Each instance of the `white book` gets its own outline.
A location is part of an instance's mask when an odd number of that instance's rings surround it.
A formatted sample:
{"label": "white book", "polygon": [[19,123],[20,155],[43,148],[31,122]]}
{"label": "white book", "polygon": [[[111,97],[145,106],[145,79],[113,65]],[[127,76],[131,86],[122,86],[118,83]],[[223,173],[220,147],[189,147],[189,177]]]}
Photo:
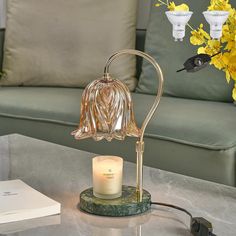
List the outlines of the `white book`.
{"label": "white book", "polygon": [[20,180],[10,180],[8,181],[0,181],[0,223],[6,223],[30,219],[47,216],[51,215],[60,214],[61,208],[61,204],[51,199],[32,188]]}
{"label": "white book", "polygon": [[58,225],[62,222],[61,221],[60,215],[51,215],[53,216],[49,216],[31,219],[13,222],[0,224],[0,235],[4,234],[11,234],[21,232],[21,231],[32,230],[36,228],[50,226],[54,225]]}

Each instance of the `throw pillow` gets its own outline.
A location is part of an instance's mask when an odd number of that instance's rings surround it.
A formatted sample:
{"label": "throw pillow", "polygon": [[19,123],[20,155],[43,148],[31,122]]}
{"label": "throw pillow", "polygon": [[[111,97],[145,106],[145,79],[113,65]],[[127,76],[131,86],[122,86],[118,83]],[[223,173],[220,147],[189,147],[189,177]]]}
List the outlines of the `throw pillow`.
{"label": "throw pillow", "polygon": [[[110,55],[118,50],[126,48],[134,48],[135,44],[136,8],[137,0],[118,0],[120,1],[102,0],[98,2],[91,0],[7,0],[7,16],[3,70],[6,75],[0,81],[0,85],[5,86],[15,86],[19,85],[28,86],[54,86],[77,87],[85,87],[88,83],[102,75],[104,66],[106,61]],[[111,68],[112,73],[125,83],[132,91],[136,86],[135,72],[135,57],[124,57]]]}

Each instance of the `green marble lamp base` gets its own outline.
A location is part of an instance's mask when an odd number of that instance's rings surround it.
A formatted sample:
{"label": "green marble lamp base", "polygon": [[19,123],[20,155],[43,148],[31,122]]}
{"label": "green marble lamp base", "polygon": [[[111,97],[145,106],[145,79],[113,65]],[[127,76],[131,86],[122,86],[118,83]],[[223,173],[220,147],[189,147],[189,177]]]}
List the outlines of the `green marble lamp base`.
{"label": "green marble lamp base", "polygon": [[102,199],[98,198],[93,195],[93,188],[87,189],[80,194],[80,201],[79,205],[80,209],[91,214],[103,216],[111,216],[115,217],[128,216],[134,215],[141,214],[149,210],[151,206],[151,197],[150,193],[143,189],[143,199],[140,203],[137,198],[136,188],[131,186],[122,186],[122,196],[118,198],[114,199]]}

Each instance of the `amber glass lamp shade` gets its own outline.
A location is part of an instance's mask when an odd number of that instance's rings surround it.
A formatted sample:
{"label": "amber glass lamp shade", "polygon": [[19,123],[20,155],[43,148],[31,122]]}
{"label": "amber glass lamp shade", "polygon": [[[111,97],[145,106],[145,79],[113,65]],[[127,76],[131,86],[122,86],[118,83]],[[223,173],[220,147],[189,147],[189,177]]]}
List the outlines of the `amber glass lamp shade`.
{"label": "amber glass lamp shade", "polygon": [[125,136],[140,137],[140,131],[136,124],[134,118],[133,105],[130,92],[127,86],[118,80],[112,78],[106,73],[103,78],[94,81],[89,84],[85,89],[82,96],[81,111],[81,116],[78,129],[72,132],[72,134],[78,140],[92,137],[94,140],[99,141],[103,139],[110,141],[113,139],[124,140]]}

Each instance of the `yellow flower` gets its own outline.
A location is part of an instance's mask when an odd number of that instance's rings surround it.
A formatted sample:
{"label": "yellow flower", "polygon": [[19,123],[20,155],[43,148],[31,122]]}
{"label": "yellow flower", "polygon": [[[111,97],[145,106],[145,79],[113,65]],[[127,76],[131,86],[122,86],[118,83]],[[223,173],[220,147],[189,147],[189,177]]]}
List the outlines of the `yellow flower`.
{"label": "yellow flower", "polygon": [[217,40],[216,40],[210,39],[212,40],[208,40],[207,44],[210,52],[212,53],[209,55],[212,55],[219,52],[221,48],[221,43]]}
{"label": "yellow flower", "polygon": [[233,91],[232,92],[232,96],[235,101],[236,101],[236,82],[235,82]]}
{"label": "yellow flower", "polygon": [[[220,42],[216,40],[208,40],[207,45],[204,47],[200,47],[198,50],[198,54],[202,53],[207,54],[211,56],[218,53],[220,51],[221,47]],[[221,70],[222,69],[225,67],[225,62],[223,60],[223,54],[221,53],[213,57],[212,58],[210,64],[213,64],[216,68]]]}
{"label": "yellow flower", "polygon": [[168,6],[168,8],[170,11],[174,11],[176,6],[174,2],[170,2]]}
{"label": "yellow flower", "polygon": [[174,2],[170,2],[168,6],[168,9],[171,11],[189,11],[189,9],[188,5],[184,4],[179,5],[175,5],[175,3]]}
{"label": "yellow flower", "polygon": [[231,9],[231,5],[229,4],[229,0],[211,0],[210,3],[210,7],[209,5],[208,10],[218,10],[229,11]]}
{"label": "yellow flower", "polygon": [[[221,45],[219,41],[217,40],[208,40],[207,47],[207,51],[206,49],[207,54],[212,56],[213,55],[218,53],[221,49]],[[212,58],[210,64],[213,64],[216,68],[220,70],[224,68],[225,66],[225,64],[223,60],[222,53],[221,53],[213,57]]]}
{"label": "yellow flower", "polygon": [[236,49],[229,52],[224,53],[223,58],[222,58],[225,64],[225,68],[226,78],[229,83],[230,79],[231,78],[236,81]]}
{"label": "yellow flower", "polygon": [[175,7],[175,11],[189,11],[189,9],[188,5],[184,4],[180,4],[182,5],[179,5]]}
{"label": "yellow flower", "polygon": [[203,29],[203,24],[200,24],[199,28],[197,29],[199,30],[195,30],[191,31],[192,36],[190,38],[190,42],[194,45],[201,45],[205,43],[205,42],[207,42],[205,41],[210,39],[210,35],[206,32]]}
{"label": "yellow flower", "polygon": [[227,68],[228,71],[230,75],[233,80],[236,80],[236,63],[235,65],[236,61],[236,57],[235,56],[234,63],[235,64],[231,63],[229,64]]}
{"label": "yellow flower", "polygon": [[225,66],[225,64],[223,60],[223,54],[221,53],[213,57],[212,58],[210,64],[214,65],[217,69],[222,70]]}
{"label": "yellow flower", "polygon": [[207,50],[205,49],[208,47],[202,47],[198,48],[198,49],[197,53],[200,54],[207,54]]}
{"label": "yellow flower", "polygon": [[198,49],[198,53],[205,53],[211,56],[219,52],[221,48],[221,45],[219,41],[217,40],[209,40],[208,39],[207,44],[205,47],[201,47]]}
{"label": "yellow flower", "polygon": [[205,43],[205,37],[204,39],[203,35],[200,34],[199,31],[193,30],[195,31],[191,31],[192,37],[191,35],[190,40],[191,44],[196,45],[201,45]]}
{"label": "yellow flower", "polygon": [[235,29],[236,23],[236,13],[235,15],[235,23],[233,24],[232,25],[229,21],[229,23],[223,26],[222,32],[222,36],[221,41],[222,43],[226,43],[225,50],[229,51],[236,47],[236,27]]}
{"label": "yellow flower", "polygon": [[235,25],[236,20],[235,16],[236,18],[236,10],[233,8],[232,8],[228,10],[229,14],[228,20],[231,24]]}

